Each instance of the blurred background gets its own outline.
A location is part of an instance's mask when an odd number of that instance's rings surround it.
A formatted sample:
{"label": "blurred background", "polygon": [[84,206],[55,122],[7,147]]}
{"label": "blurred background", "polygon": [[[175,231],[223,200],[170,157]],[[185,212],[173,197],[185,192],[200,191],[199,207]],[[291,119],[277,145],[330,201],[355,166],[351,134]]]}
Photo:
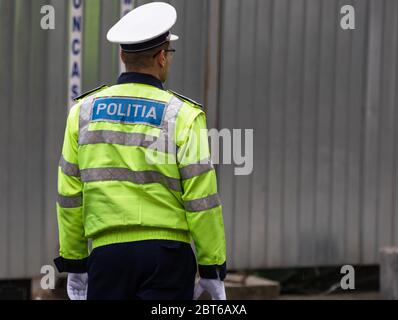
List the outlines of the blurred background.
{"label": "blurred background", "polygon": [[[176,7],[179,17],[173,31],[181,37],[174,45],[176,49],[171,76],[166,86],[204,104],[210,128],[254,129],[254,169],[251,175],[235,176],[233,165],[218,165],[219,188],[223,199],[229,269],[247,275],[265,276],[281,283],[282,293],[284,279],[294,279],[310,288],[324,290],[341,278],[340,267],[349,263],[364,271],[364,281],[370,277],[373,290],[378,290],[379,248],[398,245],[398,132],[397,128],[398,44],[398,0],[176,0],[168,2]],[[0,279],[5,283],[39,277],[42,265],[50,265],[57,254],[58,241],[55,206],[57,191],[56,178],[70,96],[69,77],[71,4],[75,1],[82,3],[81,92],[103,85],[114,85],[120,72],[118,46],[109,44],[106,39],[107,30],[120,18],[123,5],[137,6],[150,1],[91,0],[0,0]],[[355,7],[355,30],[343,30],[340,25],[342,7],[347,4]],[[43,30],[40,26],[43,15],[40,10],[46,4],[55,8],[55,30]],[[323,287],[315,285],[317,275],[326,275]]]}

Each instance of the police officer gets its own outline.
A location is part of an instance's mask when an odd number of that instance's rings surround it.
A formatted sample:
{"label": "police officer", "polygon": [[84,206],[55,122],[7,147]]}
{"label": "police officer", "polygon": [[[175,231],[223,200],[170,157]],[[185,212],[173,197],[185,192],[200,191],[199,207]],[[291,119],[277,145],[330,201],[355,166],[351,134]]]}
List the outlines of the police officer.
{"label": "police officer", "polygon": [[[199,104],[174,92],[165,90],[163,84],[167,78],[174,50],[169,44],[179,38],[169,32],[178,17],[175,10],[170,4],[155,2],[138,7],[120,20],[107,34],[108,41],[121,44],[121,57],[128,71],[120,76],[116,85],[109,87],[104,86],[78,97],[68,116],[62,153],[58,173],[58,192],[57,211],[60,247],[60,257],[54,260],[59,272],[68,272],[67,290],[70,299],[196,299],[204,290],[209,292],[213,299],[225,299],[224,279],[226,275],[226,248],[221,204],[217,192],[216,174],[211,162],[207,137],[205,113]],[[191,240],[195,243],[196,257],[191,248]],[[91,239],[92,250],[89,255],[88,239]],[[198,270],[200,277],[195,286],[195,276]]]}

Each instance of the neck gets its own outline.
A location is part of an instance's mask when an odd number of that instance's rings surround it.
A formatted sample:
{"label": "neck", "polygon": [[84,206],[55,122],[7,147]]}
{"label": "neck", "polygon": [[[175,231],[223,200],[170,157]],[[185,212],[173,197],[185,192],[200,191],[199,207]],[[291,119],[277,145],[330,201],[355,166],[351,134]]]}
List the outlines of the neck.
{"label": "neck", "polygon": [[126,72],[133,72],[147,74],[152,76],[156,78],[161,81],[161,79],[158,72],[155,71],[157,70],[146,68],[135,68],[127,67],[126,65]]}

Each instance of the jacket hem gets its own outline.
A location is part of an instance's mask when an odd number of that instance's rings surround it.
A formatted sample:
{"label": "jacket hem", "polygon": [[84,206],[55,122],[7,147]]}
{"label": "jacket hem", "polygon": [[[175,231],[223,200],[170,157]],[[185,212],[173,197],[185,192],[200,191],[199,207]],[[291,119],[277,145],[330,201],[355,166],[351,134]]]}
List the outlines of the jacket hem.
{"label": "jacket hem", "polygon": [[183,242],[190,243],[191,241],[190,233],[188,231],[175,229],[168,229],[164,228],[154,227],[134,226],[136,227],[130,227],[116,228],[102,232],[92,237],[92,248],[94,249],[98,247],[118,243],[122,243],[139,241],[146,240],[170,240],[179,241]]}

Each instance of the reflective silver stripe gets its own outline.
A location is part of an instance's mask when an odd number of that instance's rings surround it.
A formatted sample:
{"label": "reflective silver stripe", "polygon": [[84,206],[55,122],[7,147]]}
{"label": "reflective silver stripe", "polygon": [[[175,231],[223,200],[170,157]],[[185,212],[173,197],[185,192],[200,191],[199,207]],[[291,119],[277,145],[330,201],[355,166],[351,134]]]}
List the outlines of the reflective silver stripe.
{"label": "reflective silver stripe", "polygon": [[184,204],[186,211],[193,212],[198,212],[206,210],[211,209],[220,205],[221,205],[221,201],[218,195],[219,194],[214,194],[207,197],[202,198],[188,201],[185,201]]}
{"label": "reflective silver stripe", "polygon": [[155,149],[162,152],[169,153],[173,152],[173,150],[168,150],[167,143],[160,141],[160,139],[154,136],[151,136],[140,133],[128,133],[116,131],[106,130],[97,130],[93,131],[88,131],[83,134],[79,140],[80,145],[96,144],[105,143],[122,145],[127,146],[135,146],[153,149]]}
{"label": "reflective silver stripe", "polygon": [[[158,139],[165,145],[169,153],[177,154],[178,151],[177,148],[174,137],[176,131],[175,126],[176,128],[176,121],[178,113],[183,106],[184,102],[177,98],[173,96],[170,101],[167,107],[161,126],[161,131]],[[169,151],[172,150],[172,152]]]}
{"label": "reflective silver stripe", "polygon": [[67,196],[63,196],[58,194],[58,198],[57,201],[61,208],[76,208],[81,207],[83,202],[82,195],[76,196],[70,196],[72,197]]}
{"label": "reflective silver stripe", "polygon": [[69,176],[78,177],[80,177],[80,171],[78,165],[70,163],[71,162],[66,161],[64,157],[62,155],[60,159],[59,165],[61,168],[63,173]]}
{"label": "reflective silver stripe", "polygon": [[206,172],[213,170],[214,168],[210,160],[211,159],[208,159],[200,161],[200,163],[191,164],[182,168],[179,169],[180,173],[182,179],[189,179],[193,177],[198,176]]}
{"label": "reflective silver stripe", "polygon": [[162,126],[167,132],[168,127],[175,125],[178,113],[182,107],[183,105],[183,101],[173,96],[170,101],[167,107],[166,112],[164,116],[164,118],[162,122]]}
{"label": "reflective silver stripe", "polygon": [[82,104],[80,109],[79,122],[79,136],[78,141],[80,146],[84,140],[88,138],[86,136],[88,133],[88,128],[90,121],[92,108],[92,104],[94,100],[94,96],[89,96],[91,97],[86,98]]}
{"label": "reflective silver stripe", "polygon": [[94,168],[92,169],[85,169],[81,170],[81,177],[83,182],[108,181],[127,181],[132,182],[137,184],[160,183],[171,189],[175,191],[182,191],[180,180],[178,179],[167,177],[157,171],[133,171],[129,169],[125,168]]}
{"label": "reflective silver stripe", "polygon": [[160,128],[161,130],[159,137],[150,136],[140,133],[129,133],[107,130],[100,130],[88,131],[88,127],[90,123],[93,102],[95,98],[93,97],[88,97],[81,106],[79,124],[79,145],[95,144],[104,143],[117,144],[129,146],[139,146],[147,148],[155,149],[162,152],[176,154],[177,152],[174,140],[175,123],[179,111],[183,105],[183,102],[175,97],[172,98],[166,108],[165,114]]}

